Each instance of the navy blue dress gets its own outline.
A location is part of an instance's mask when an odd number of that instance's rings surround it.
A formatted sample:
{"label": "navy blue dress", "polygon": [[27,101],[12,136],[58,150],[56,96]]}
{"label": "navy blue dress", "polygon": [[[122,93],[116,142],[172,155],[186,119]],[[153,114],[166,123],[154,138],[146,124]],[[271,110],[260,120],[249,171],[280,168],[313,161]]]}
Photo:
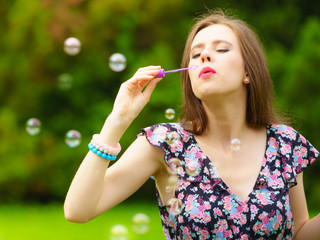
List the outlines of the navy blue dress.
{"label": "navy blue dress", "polygon": [[259,175],[252,191],[244,202],[240,201],[232,192],[220,177],[216,168],[207,156],[202,152],[193,135],[182,128],[179,123],[157,124],[143,129],[142,133],[152,145],[161,148],[165,153],[164,160],[171,171],[178,175],[178,181],[175,196],[168,204],[162,206],[158,191],[157,194],[162,224],[166,239],[250,239],[254,240],[261,239],[292,239],[294,222],[290,208],[289,193],[289,188],[296,185],[296,176],[315,161],[319,153],[303,136],[287,125],[272,125],[267,127],[267,143],[266,150]]}

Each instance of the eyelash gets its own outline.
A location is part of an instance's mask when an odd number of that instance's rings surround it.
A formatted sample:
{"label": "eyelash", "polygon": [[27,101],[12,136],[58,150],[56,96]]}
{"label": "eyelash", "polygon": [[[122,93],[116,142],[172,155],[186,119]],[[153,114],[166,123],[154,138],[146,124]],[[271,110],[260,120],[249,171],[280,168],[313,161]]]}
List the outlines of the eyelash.
{"label": "eyelash", "polygon": [[[225,53],[229,51],[229,49],[217,49],[219,50],[215,50],[220,53]],[[195,59],[199,57],[200,57],[201,54],[199,53],[196,54],[191,57],[194,59]]]}
{"label": "eyelash", "polygon": [[217,52],[224,53],[229,51],[229,49],[218,49]]}
{"label": "eyelash", "polygon": [[200,53],[198,53],[194,55],[193,54],[192,58],[195,59],[199,57],[200,57]]}

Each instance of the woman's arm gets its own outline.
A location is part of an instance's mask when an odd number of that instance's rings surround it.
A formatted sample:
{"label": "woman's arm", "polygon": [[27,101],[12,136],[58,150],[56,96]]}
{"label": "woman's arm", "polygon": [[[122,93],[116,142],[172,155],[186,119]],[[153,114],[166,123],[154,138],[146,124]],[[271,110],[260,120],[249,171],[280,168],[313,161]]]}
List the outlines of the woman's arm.
{"label": "woman's arm", "polygon": [[[161,150],[150,145],[145,138],[138,138],[114,165],[108,169],[109,161],[104,159],[89,151],[80,166],[72,182],[66,197],[64,208],[65,216],[67,220],[75,222],[84,222],[88,221],[121,202],[139,188],[152,174],[156,172],[161,165],[159,159],[163,154]],[[112,112],[107,119],[100,133],[101,140],[105,143],[112,146],[116,146],[125,131],[147,103],[156,85],[162,79],[154,77],[159,73],[160,67],[151,66],[139,69],[133,77],[121,85],[120,89],[116,98]]]}
{"label": "woman's arm", "polygon": [[294,222],[294,240],[320,240],[320,214],[310,220],[309,217],[308,210],[305,196],[303,182],[303,175],[301,172],[297,177],[297,186],[290,189],[290,205],[293,216]]}

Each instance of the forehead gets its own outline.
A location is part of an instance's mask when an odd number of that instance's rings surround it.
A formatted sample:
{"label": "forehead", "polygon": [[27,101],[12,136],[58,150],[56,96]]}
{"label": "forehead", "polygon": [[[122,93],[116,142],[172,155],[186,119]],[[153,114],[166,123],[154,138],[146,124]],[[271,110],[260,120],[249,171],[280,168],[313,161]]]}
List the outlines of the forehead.
{"label": "forehead", "polygon": [[199,31],[195,36],[191,45],[191,48],[196,45],[200,43],[200,44],[208,42],[222,41],[226,41],[230,43],[235,46],[238,46],[238,41],[236,36],[233,30],[229,27],[225,25],[219,24],[215,24],[207,27]]}

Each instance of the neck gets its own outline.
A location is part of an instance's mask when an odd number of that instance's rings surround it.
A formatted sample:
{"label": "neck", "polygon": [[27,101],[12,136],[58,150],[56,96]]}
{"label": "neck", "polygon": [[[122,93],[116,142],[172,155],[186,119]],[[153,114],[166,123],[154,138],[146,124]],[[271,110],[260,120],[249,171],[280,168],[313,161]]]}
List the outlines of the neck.
{"label": "neck", "polygon": [[219,145],[224,148],[230,148],[230,143],[231,139],[237,138],[242,141],[245,137],[249,129],[249,127],[246,121],[246,101],[217,101],[213,102],[202,102],[204,108],[206,112],[208,119],[208,125],[206,130],[203,135],[205,137],[212,143]]}

